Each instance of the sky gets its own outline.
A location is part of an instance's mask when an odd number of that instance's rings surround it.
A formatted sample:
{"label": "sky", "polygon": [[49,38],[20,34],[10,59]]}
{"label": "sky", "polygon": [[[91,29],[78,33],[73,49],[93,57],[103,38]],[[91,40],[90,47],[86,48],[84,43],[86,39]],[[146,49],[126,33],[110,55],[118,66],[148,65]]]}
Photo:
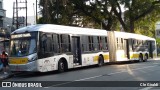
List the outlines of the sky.
{"label": "sky", "polygon": [[[15,0],[3,0],[3,7],[6,11],[6,17],[8,17],[12,18],[13,16],[13,2],[17,1]],[[35,16],[35,12],[34,14],[35,8],[32,7],[35,6],[35,4],[36,0],[27,0],[28,4],[27,7],[28,5],[28,11],[27,9],[28,16]],[[25,15],[25,10],[20,10],[19,12],[19,16],[25,16],[26,14]],[[24,4],[19,4],[19,6],[22,6],[26,4]],[[24,0],[17,0],[20,1],[26,1]],[[34,2],[34,5],[33,4]]]}

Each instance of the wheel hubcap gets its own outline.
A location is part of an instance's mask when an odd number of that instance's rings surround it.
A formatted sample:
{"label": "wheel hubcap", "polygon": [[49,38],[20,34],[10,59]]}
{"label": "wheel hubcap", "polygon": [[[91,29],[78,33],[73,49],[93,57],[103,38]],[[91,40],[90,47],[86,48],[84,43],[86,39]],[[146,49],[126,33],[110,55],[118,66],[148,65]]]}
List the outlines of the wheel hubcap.
{"label": "wheel hubcap", "polygon": [[145,58],[146,61],[148,59],[146,55]]}
{"label": "wheel hubcap", "polygon": [[139,56],[139,60],[142,61],[142,58],[140,57]]}
{"label": "wheel hubcap", "polygon": [[64,65],[62,61],[60,64],[60,68],[63,70],[64,69]]}

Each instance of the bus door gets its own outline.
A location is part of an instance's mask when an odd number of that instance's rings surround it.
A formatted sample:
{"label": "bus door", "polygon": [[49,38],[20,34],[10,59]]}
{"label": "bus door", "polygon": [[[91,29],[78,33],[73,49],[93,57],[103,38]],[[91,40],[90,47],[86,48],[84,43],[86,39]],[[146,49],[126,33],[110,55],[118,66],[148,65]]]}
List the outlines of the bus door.
{"label": "bus door", "polygon": [[81,52],[80,41],[80,37],[77,37],[73,36],[72,39],[72,45],[73,45],[72,49],[73,57],[73,61],[74,65],[81,65]]}
{"label": "bus door", "polygon": [[124,51],[125,49],[125,54],[129,60],[130,59],[130,55],[129,51],[130,53],[129,45],[130,47],[129,43],[129,39],[125,39],[124,41],[126,42],[124,42],[125,46],[124,44],[125,48]]}
{"label": "bus door", "polygon": [[153,48],[152,45],[153,47],[152,42],[153,41],[149,41],[149,57],[153,58]]}

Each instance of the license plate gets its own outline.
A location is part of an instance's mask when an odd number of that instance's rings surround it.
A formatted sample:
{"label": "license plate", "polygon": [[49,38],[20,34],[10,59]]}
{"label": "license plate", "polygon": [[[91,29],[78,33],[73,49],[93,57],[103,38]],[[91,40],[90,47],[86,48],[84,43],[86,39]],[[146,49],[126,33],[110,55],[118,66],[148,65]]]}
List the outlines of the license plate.
{"label": "license plate", "polygon": [[9,60],[9,64],[24,64],[28,63],[28,58],[10,58]]}

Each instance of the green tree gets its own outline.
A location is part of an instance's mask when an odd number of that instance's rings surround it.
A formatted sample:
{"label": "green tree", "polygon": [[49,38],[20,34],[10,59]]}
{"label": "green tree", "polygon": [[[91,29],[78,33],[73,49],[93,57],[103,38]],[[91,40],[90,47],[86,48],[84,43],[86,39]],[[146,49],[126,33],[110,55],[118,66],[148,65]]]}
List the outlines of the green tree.
{"label": "green tree", "polygon": [[157,48],[160,48],[160,38],[156,38]]}
{"label": "green tree", "polygon": [[[74,23],[77,23],[76,18],[79,18],[81,21],[83,26],[87,26],[88,22],[92,24],[94,28],[102,28],[107,30],[109,30],[107,31],[120,29],[120,24],[126,32],[146,33],[148,35],[145,30],[148,30],[150,36],[154,36],[153,35],[154,24],[159,17],[160,7],[159,9],[160,0],[40,0],[41,9],[42,15],[43,17],[38,21],[41,23],[50,23],[57,24],[70,25],[74,25]],[[123,8],[125,8],[126,12],[122,12]],[[150,18],[151,22],[148,22],[148,18]]]}
{"label": "green tree", "polygon": [[73,20],[72,21],[72,16],[73,16],[75,12],[73,10],[73,4],[68,2],[68,0],[40,0],[40,7],[42,16],[39,21],[39,23],[45,23],[60,24],[67,25],[71,24]]}
{"label": "green tree", "polygon": [[40,4],[41,8],[42,18],[40,18],[39,23],[50,23],[59,24],[72,25],[75,20],[76,16],[78,18],[84,18],[82,19],[82,23],[85,27],[86,23],[88,23],[95,24],[93,25],[95,28],[99,28],[102,27],[107,30],[111,30],[111,28],[114,28],[113,23],[115,21],[116,21],[114,16],[113,11],[112,9],[107,9],[110,8],[110,7],[106,0],[97,0],[93,2],[94,1],[88,0],[40,0]]}
{"label": "green tree", "polygon": [[160,16],[158,14],[160,13],[156,11],[154,11],[150,14],[149,14],[135,22],[135,33],[137,33],[145,35],[152,37],[155,37],[155,26],[156,22],[160,20]]}
{"label": "green tree", "polygon": [[[117,25],[117,23],[116,18],[113,12],[113,10],[108,2],[108,0],[77,0],[79,1],[75,0],[71,0],[72,2],[73,4],[74,2],[75,8],[76,9],[82,13],[84,17],[89,17],[91,21],[94,21],[98,27],[103,27],[101,28],[105,29],[109,31],[111,30],[115,30],[115,26],[116,25]],[[114,25],[112,24],[116,24],[115,25]]]}
{"label": "green tree", "polygon": [[[151,17],[152,17],[152,13],[155,11],[159,12],[159,8],[160,0],[109,0],[110,3],[113,9],[115,14],[117,17],[117,18],[123,27],[125,31],[134,33],[135,32],[134,28],[135,30],[135,22],[136,22],[144,17],[148,15]],[[124,5],[124,6],[126,10],[124,14],[124,18],[122,18],[121,14],[122,16],[122,7],[119,6],[123,5]],[[156,15],[158,16],[159,14],[157,13]]]}

